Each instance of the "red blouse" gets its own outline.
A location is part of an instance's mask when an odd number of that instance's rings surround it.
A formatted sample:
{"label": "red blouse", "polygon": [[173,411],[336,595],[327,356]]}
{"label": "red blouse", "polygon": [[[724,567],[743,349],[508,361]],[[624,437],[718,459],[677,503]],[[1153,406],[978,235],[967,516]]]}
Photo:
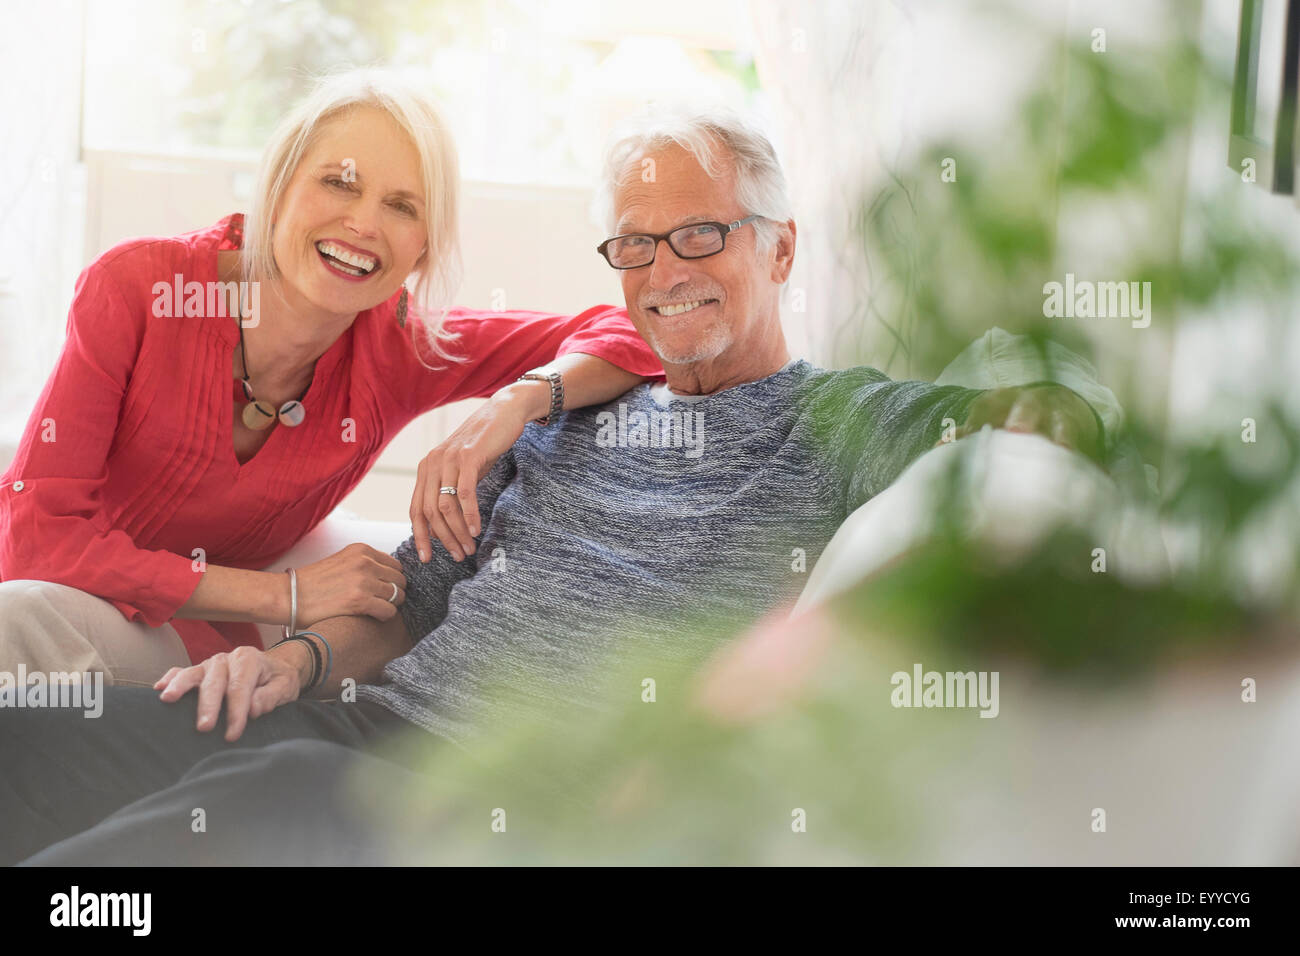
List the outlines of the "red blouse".
{"label": "red blouse", "polygon": [[111,601],[127,619],[156,626],[172,622],[194,662],[241,644],[261,645],[253,623],[171,619],[197,588],[203,569],[194,550],[209,564],[259,570],[284,553],[321,521],[362,479],[381,452],[406,424],[426,410],[465,398],[489,395],[527,370],[568,352],[591,353],[639,375],[662,376],[661,366],[619,307],[597,306],[576,316],[453,309],[445,326],[461,336],[448,347],[467,360],[452,364],[421,352],[436,372],[420,365],[410,339],[424,333],[396,321],[397,296],[358,315],[347,331],[319,358],[303,402],[308,414],[299,427],[278,426],[253,458],[240,466],[233,445],[232,396],[244,402],[238,380],[231,380],[239,325],[231,318],[154,317],[155,282],[217,281],[217,251],[241,248],[243,216],[235,213],[211,227],[177,237],[133,239],[110,249],[80,274],[62,353],[33,411],[14,461],[0,480],[0,580],[37,579],[73,586]]}

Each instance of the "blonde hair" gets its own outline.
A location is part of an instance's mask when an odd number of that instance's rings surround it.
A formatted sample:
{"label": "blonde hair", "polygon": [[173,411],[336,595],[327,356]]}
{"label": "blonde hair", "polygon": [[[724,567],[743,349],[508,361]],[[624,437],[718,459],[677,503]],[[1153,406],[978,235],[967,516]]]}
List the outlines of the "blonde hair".
{"label": "blonde hair", "polygon": [[[432,100],[403,82],[392,72],[376,68],[363,68],[321,77],[310,94],[293,108],[277,127],[263,153],[244,233],[243,278],[247,281],[270,281],[280,274],[273,255],[271,219],[302,159],[319,138],[323,125],[341,114],[361,106],[384,110],[409,136],[419,156],[426,204],[427,249],[414,273],[415,283],[408,291],[408,312],[421,321],[408,323],[408,328],[424,328],[427,343],[436,357],[458,361],[443,346],[457,337],[442,330],[446,312],[463,276],[458,227],[459,164],[453,138]],[[424,364],[412,330],[412,345],[419,361]]]}

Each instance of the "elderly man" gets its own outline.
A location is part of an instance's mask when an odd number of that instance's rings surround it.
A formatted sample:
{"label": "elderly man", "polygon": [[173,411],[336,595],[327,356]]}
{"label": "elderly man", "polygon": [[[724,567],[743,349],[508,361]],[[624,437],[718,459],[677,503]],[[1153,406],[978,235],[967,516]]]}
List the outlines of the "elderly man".
{"label": "elderly man", "polygon": [[[108,688],[101,720],[51,712],[0,712],[0,736],[8,766],[0,787],[4,859],[13,862],[65,837],[35,862],[374,862],[364,829],[337,795],[342,774],[362,761],[373,786],[409,784],[411,770],[374,754],[393,737],[408,731],[431,745],[472,745],[479,728],[494,722],[542,719],[554,700],[600,708],[591,671],[630,644],[672,662],[691,661],[768,610],[791,603],[839,524],[928,448],[986,424],[1036,432],[1094,455],[1101,446],[1100,424],[1088,404],[1059,385],[985,392],[892,380],[870,367],[831,372],[790,357],[779,323],[779,297],[794,261],[796,234],[780,167],[766,138],[728,116],[651,116],[615,143],[609,156],[605,189],[613,234],[598,250],[620,274],[631,320],[664,363],[666,382],[639,386],[609,405],[567,413],[545,426],[530,426],[475,489],[444,489],[443,510],[450,525],[483,529],[476,553],[459,562],[440,550],[425,563],[410,539],[396,550],[408,583],[401,614],[382,624],[363,617],[319,621],[313,633],[263,651],[246,648],[164,676],[155,689]],[[192,833],[193,808],[204,808],[205,832]]]}

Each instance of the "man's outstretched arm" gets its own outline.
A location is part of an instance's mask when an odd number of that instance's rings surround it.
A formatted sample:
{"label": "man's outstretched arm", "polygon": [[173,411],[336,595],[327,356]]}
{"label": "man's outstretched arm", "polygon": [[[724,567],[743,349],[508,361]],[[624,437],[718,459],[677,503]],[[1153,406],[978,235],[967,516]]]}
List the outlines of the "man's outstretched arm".
{"label": "man's outstretched arm", "polygon": [[[377,682],[388,662],[407,653],[414,643],[401,613],[382,623],[367,616],[351,615],[325,619],[311,628],[328,642],[330,653],[313,638],[323,659],[332,656],[332,666],[326,679],[306,695],[320,700],[339,696],[344,680],[351,678],[356,685]],[[300,688],[307,686],[312,674],[313,662],[309,649],[298,641],[291,641],[272,649],[293,655],[297,663]]]}
{"label": "man's outstretched arm", "polygon": [[1087,402],[1065,386],[1046,383],[992,390],[977,390],[912,381],[893,381],[873,369],[854,370],[861,378],[842,375],[817,400],[816,415],[834,424],[827,430],[828,445],[848,478],[846,508],[850,511],[888,487],[915,459],[934,446],[978,431],[982,426],[1037,433],[1097,460],[1105,443],[1098,416]]}

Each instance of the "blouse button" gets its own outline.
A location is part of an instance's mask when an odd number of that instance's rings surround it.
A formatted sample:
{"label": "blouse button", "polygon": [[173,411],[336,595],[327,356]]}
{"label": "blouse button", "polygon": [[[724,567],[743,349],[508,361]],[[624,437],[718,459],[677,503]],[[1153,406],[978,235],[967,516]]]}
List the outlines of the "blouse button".
{"label": "blouse button", "polygon": [[12,486],[13,492],[21,492],[24,487],[24,483],[20,480],[13,482]]}

